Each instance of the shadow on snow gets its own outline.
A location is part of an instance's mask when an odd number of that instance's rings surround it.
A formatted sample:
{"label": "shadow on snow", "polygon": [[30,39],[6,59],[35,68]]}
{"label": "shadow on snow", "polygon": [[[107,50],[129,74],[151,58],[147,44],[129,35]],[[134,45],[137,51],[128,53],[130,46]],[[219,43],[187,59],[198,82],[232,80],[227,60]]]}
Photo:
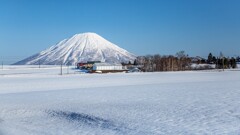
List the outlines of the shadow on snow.
{"label": "shadow on snow", "polygon": [[68,120],[70,122],[74,122],[78,124],[81,124],[90,126],[94,128],[98,128],[112,130],[118,132],[128,132],[131,130],[121,124],[117,124],[112,121],[108,120],[98,117],[91,115],[80,113],[73,112],[59,111],[48,111],[48,114],[52,117],[57,117],[59,118]]}

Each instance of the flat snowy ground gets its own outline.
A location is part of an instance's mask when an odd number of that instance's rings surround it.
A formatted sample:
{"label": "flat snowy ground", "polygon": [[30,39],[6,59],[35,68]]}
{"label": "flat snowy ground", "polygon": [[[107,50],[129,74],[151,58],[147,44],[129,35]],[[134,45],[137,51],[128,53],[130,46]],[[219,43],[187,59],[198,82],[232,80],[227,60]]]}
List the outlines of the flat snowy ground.
{"label": "flat snowy ground", "polygon": [[[114,74],[74,74],[59,76],[59,67],[43,68],[42,69],[22,67],[12,69],[10,65],[7,69],[0,70],[0,135],[55,135],[116,134],[146,135],[165,134],[182,134],[186,135],[201,134],[233,134],[240,135],[240,71],[224,71],[226,72],[210,71],[178,72],[148,73],[138,73],[126,74],[122,73]],[[74,73],[77,71],[71,70],[70,73]]]}

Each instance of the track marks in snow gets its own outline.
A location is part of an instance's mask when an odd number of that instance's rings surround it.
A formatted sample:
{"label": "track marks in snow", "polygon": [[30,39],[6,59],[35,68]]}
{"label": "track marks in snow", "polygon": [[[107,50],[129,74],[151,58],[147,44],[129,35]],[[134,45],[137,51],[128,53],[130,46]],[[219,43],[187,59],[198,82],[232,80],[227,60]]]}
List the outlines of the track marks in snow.
{"label": "track marks in snow", "polygon": [[52,117],[58,118],[63,120],[67,120],[69,122],[73,124],[76,124],[82,126],[88,126],[92,128],[99,128],[103,130],[110,130],[114,131],[118,133],[127,133],[132,130],[128,128],[122,124],[118,124],[110,120],[104,119],[100,117],[95,116],[82,113],[73,112],[63,111],[47,111],[48,114]]}

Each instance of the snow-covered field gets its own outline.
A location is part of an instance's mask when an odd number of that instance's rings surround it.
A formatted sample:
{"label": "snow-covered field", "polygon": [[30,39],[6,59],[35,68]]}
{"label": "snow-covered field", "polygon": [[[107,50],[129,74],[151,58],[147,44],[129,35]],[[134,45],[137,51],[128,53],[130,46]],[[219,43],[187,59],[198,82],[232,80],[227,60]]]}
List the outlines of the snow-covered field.
{"label": "snow-covered field", "polygon": [[[2,70],[0,68],[0,135],[66,135],[105,134],[109,135],[114,134],[146,135],[165,134],[182,134],[186,135],[201,134],[215,134],[219,135],[223,134],[240,135],[240,71],[236,70],[231,70],[222,72],[216,71],[173,72],[151,73],[132,73],[128,74],[124,73],[110,74],[79,74],[74,70],[70,70],[70,74],[62,76],[58,75],[60,71],[59,67],[47,67],[39,69],[38,68],[20,67],[18,68],[10,66]],[[66,67],[63,72],[66,73]]]}

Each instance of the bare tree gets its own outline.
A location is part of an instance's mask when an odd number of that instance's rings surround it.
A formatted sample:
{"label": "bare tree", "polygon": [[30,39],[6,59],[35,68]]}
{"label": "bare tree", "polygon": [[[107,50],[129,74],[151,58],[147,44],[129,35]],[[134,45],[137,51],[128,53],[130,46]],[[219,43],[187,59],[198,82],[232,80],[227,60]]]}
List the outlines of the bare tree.
{"label": "bare tree", "polygon": [[176,53],[176,56],[171,56],[173,55],[165,56],[167,55],[162,56],[158,54],[153,55],[141,56],[137,58],[137,63],[141,65],[142,65],[143,68],[142,69],[147,72],[162,71],[178,71],[185,70],[189,69],[191,61],[189,57],[185,53],[184,51],[179,51],[181,52]]}

